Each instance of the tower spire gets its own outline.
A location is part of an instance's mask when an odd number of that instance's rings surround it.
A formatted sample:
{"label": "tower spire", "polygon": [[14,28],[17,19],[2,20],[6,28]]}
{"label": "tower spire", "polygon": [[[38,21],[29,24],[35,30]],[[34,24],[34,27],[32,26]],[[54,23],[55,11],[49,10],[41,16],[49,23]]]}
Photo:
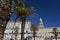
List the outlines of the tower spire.
{"label": "tower spire", "polygon": [[40,22],[38,27],[40,28],[44,28],[43,22],[42,18],[40,18]]}

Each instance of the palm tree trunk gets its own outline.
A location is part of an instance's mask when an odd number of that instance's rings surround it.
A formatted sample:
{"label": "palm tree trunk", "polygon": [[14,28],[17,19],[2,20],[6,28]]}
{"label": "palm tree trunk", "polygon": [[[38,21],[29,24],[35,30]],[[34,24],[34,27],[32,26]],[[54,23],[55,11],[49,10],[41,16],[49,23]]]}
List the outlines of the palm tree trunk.
{"label": "palm tree trunk", "polygon": [[4,34],[4,32],[6,28],[7,22],[10,20],[8,19],[3,29],[1,30],[3,30],[2,33],[2,40],[3,40]]}
{"label": "palm tree trunk", "polygon": [[34,31],[34,40],[35,40],[35,29]]}
{"label": "palm tree trunk", "polygon": [[6,15],[10,17],[6,19],[5,18],[6,23],[2,30],[2,40],[4,36],[4,32],[6,28],[7,22],[8,24],[9,18],[10,18],[12,14],[10,15]]}
{"label": "palm tree trunk", "polygon": [[3,34],[4,36],[3,31],[1,31],[0,36],[0,40],[3,40]]}
{"label": "palm tree trunk", "polygon": [[[0,30],[2,30],[1,33],[1,37],[0,35],[1,40],[3,40],[4,34],[4,32],[6,28],[7,22],[8,24],[9,19],[12,14],[10,15],[5,15],[10,17],[8,18],[7,16],[2,23],[5,23],[3,24],[5,25],[1,24],[4,26],[1,27],[4,27]],[[3,22],[6,21],[6,23]],[[3,18],[2,17],[2,19],[3,19]]]}
{"label": "palm tree trunk", "polygon": [[6,25],[3,29],[2,36],[2,40],[4,36],[4,32],[6,28]]}
{"label": "palm tree trunk", "polygon": [[[8,22],[11,15],[13,14],[9,14],[10,13],[10,10],[7,10],[6,14],[7,13],[7,15],[4,16],[10,16],[5,18],[4,21],[6,21],[5,25],[3,26],[3,28],[1,29],[2,30],[0,34],[1,34],[0,37],[1,39],[0,40],[3,40],[3,37],[4,37],[4,31],[5,31],[7,23]],[[4,10],[1,12],[2,15],[2,12],[4,12]],[[1,8],[4,9],[4,7]],[[11,7],[10,8],[11,8]],[[6,10],[5,10],[6,11]],[[4,14],[5,14],[5,13]],[[2,18],[3,19],[3,18]],[[3,23],[3,22],[2,23]]]}
{"label": "palm tree trunk", "polygon": [[24,40],[24,31],[25,25],[26,17],[21,18],[22,20],[21,31],[21,40]]}
{"label": "palm tree trunk", "polygon": [[17,35],[15,35],[15,40],[17,40]]}
{"label": "palm tree trunk", "polygon": [[57,40],[57,37],[54,38]]}

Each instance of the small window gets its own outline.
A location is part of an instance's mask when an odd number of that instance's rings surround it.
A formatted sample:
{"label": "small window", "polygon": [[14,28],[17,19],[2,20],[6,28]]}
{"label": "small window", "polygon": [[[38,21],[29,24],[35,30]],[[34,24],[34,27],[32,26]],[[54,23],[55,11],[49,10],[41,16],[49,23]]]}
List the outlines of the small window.
{"label": "small window", "polygon": [[44,38],[44,36],[41,37]]}
{"label": "small window", "polygon": [[12,32],[13,34],[13,31]]}
{"label": "small window", "polygon": [[59,33],[60,35],[60,32]]}
{"label": "small window", "polygon": [[28,33],[28,31],[25,32]]}
{"label": "small window", "polygon": [[41,39],[41,36],[40,37]]}
{"label": "small window", "polygon": [[39,34],[41,34],[40,32]]}
{"label": "small window", "polygon": [[53,38],[53,36],[50,37]]}
{"label": "small window", "polygon": [[13,36],[11,36],[10,40],[13,40]]}
{"label": "small window", "polygon": [[12,40],[14,39],[9,39]]}

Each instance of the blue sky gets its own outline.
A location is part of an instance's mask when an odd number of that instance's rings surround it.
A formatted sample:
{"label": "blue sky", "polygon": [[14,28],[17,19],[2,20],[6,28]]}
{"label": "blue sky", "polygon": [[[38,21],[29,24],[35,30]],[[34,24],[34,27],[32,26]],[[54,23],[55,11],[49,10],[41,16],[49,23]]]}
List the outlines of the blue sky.
{"label": "blue sky", "polygon": [[[49,27],[60,26],[60,0],[27,0],[25,1],[29,3],[29,5],[27,6],[31,7],[29,6],[34,6],[36,11],[33,13],[36,13],[38,15],[38,19],[37,19],[33,17],[27,17],[27,20],[31,20],[31,23],[35,25],[39,25],[39,21],[40,17],[43,19],[44,25],[45,27]],[[10,20],[14,20],[15,19],[15,15],[13,14],[10,19]]]}

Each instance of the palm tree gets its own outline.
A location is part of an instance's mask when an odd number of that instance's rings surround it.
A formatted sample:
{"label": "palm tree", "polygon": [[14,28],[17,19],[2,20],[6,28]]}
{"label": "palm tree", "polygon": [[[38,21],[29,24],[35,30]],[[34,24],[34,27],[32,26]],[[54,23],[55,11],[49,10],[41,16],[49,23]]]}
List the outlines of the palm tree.
{"label": "palm tree", "polygon": [[35,32],[37,29],[38,28],[34,25],[33,24],[31,30],[33,31],[33,35],[34,39],[35,40],[35,36],[36,32]]}
{"label": "palm tree", "polygon": [[53,28],[53,32],[55,36],[55,39],[57,40],[57,37],[59,33],[57,29],[58,28]]}
{"label": "palm tree", "polygon": [[14,31],[15,36],[15,40],[17,40],[17,37],[19,28],[17,27],[15,27],[14,29],[15,33]]}
{"label": "palm tree", "polygon": [[[11,7],[9,7],[9,6],[12,6],[10,5],[8,6],[8,7],[5,4],[4,5],[2,1],[0,1],[0,27],[1,27],[1,32],[0,33],[1,34],[0,38],[1,38],[1,40],[3,40],[3,37],[4,37],[4,33],[7,23],[8,22],[11,15],[11,10],[10,11]],[[8,4],[7,4],[8,5]],[[6,7],[6,8],[5,8]],[[8,8],[9,7],[9,8]],[[10,9],[9,8],[10,8]]]}
{"label": "palm tree", "polygon": [[17,19],[20,15],[21,21],[22,19],[21,31],[21,40],[24,40],[24,31],[26,19],[26,17],[31,15],[30,12],[32,11],[29,11],[33,9],[33,7],[30,8],[30,9],[26,7],[26,3],[25,5],[24,0],[21,1],[23,2],[18,2],[18,0],[15,0],[15,1],[17,5],[17,9],[16,7],[14,11],[16,12],[16,17]]}
{"label": "palm tree", "polygon": [[[2,13],[0,13],[0,26],[2,28],[2,34],[1,35],[4,35],[4,33],[7,23],[9,20],[10,16],[9,16],[10,14],[8,15],[8,13],[7,13],[8,12],[3,10],[3,12]],[[5,13],[6,12],[6,13]]]}

